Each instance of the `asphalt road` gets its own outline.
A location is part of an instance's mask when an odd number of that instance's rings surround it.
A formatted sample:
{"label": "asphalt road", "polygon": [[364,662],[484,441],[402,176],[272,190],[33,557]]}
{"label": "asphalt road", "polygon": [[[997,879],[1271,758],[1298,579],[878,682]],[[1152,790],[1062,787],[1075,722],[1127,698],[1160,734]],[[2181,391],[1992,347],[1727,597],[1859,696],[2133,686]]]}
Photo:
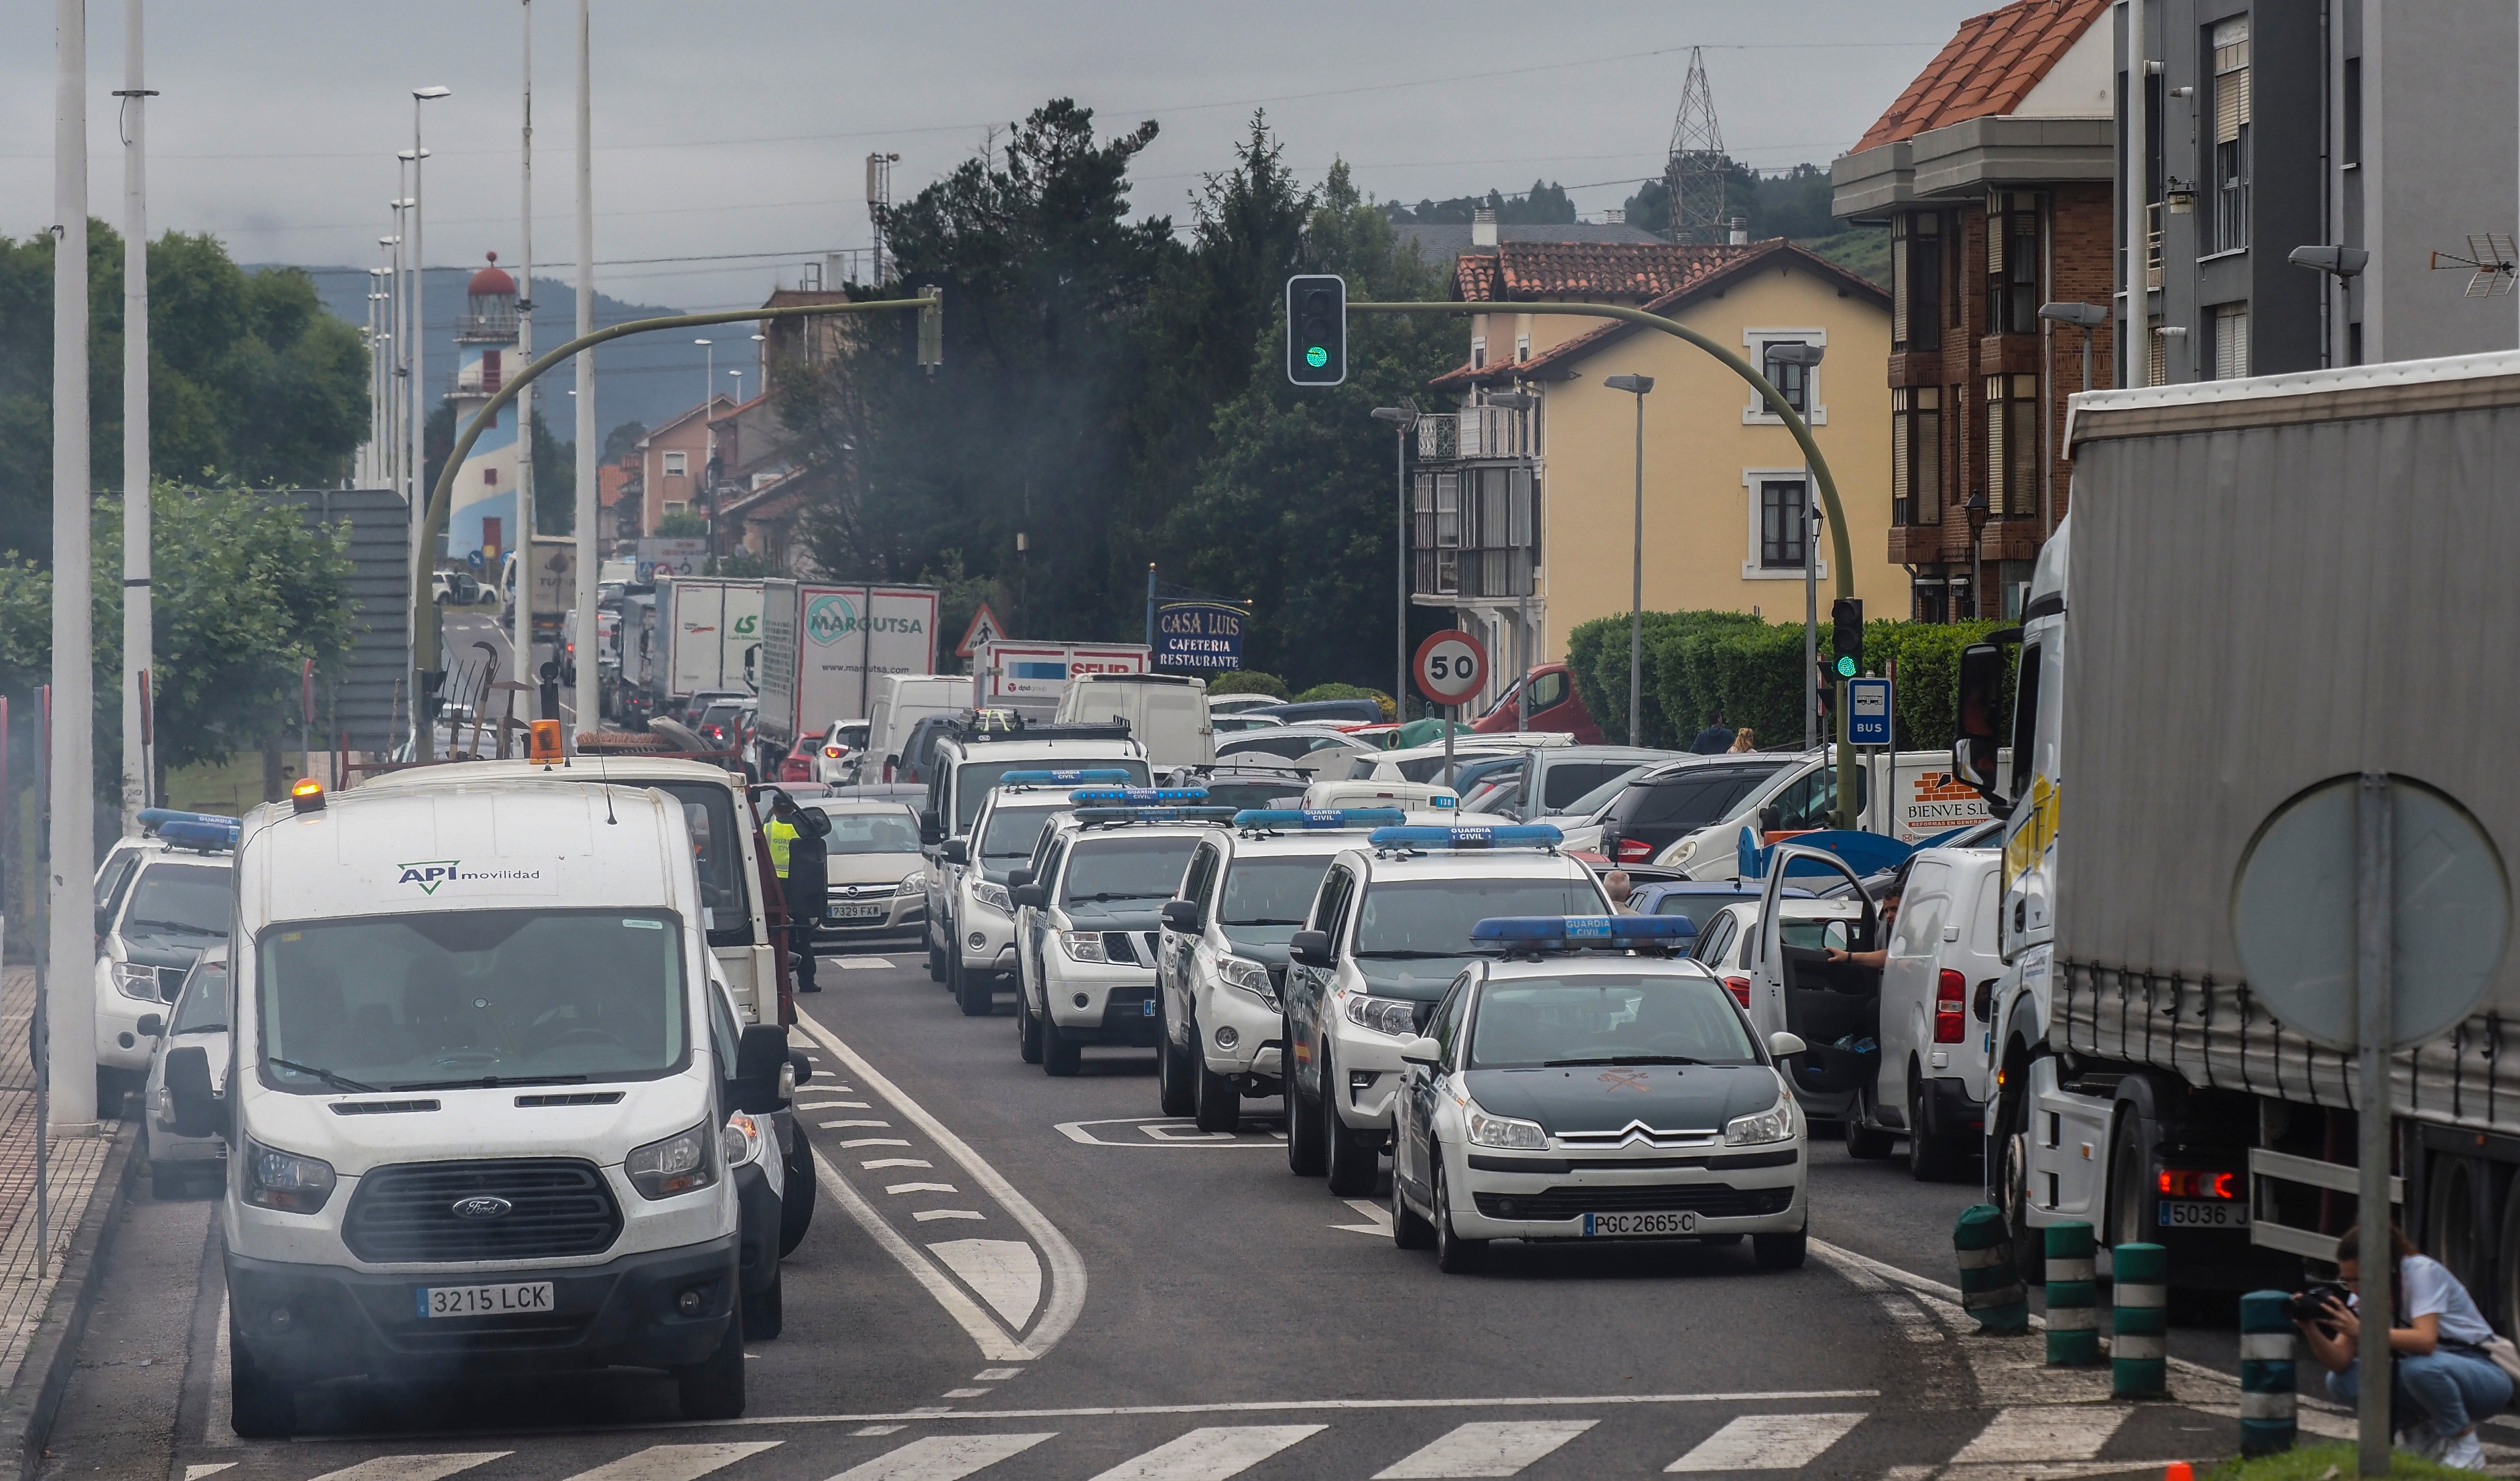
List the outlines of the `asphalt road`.
{"label": "asphalt road", "polygon": [[[484,678],[495,680],[514,678],[513,654],[504,615],[492,607],[473,608],[441,608],[443,657],[450,674],[448,693],[451,701],[472,703]],[[571,686],[562,686],[562,717],[565,725],[575,723]],[[504,708],[495,694],[480,712],[486,719],[495,719]],[[529,696],[519,696],[517,712],[522,717],[535,713]],[[539,644],[537,657],[549,660],[552,644]]]}
{"label": "asphalt road", "polygon": [[[2045,1370],[2038,1339],[1982,1339],[1950,1302],[1950,1228],[1974,1187],[1914,1182],[1898,1163],[1853,1163],[1832,1143],[1813,1149],[1814,1259],[1798,1273],[1757,1272],[1745,1247],[1498,1248],[1485,1274],[1452,1277],[1391,1243],[1378,1200],[1342,1201],[1287,1171],[1274,1102],[1253,1102],[1239,1133],[1212,1137],[1157,1113],[1150,1052],[1090,1048],[1078,1079],[1054,1081],[1018,1060],[1010,1011],[970,1020],[907,954],[826,959],[800,1034],[818,1068],[797,1101],[825,1166],[816,1225],[786,1267],[786,1335],[749,1346],[747,1416],[739,1424],[684,1425],[667,1380],[629,1373],[400,1388],[351,1381],[304,1393],[297,1441],[241,1443],[226,1427],[220,1282],[208,1203],[135,1199],[43,1473],[234,1481],[524,1481],[952,1480],[967,1475],[1130,1481],[1519,1475],[1543,1481],[1681,1471],[1782,1471],[1859,1477],[2158,1474],[2163,1459],[2227,1454],[2235,1444],[2236,1390],[2196,1368],[2173,1375],[2179,1404],[2110,1404],[2105,1372]],[[2177,1350],[2228,1374],[2228,1331],[2182,1331]]]}

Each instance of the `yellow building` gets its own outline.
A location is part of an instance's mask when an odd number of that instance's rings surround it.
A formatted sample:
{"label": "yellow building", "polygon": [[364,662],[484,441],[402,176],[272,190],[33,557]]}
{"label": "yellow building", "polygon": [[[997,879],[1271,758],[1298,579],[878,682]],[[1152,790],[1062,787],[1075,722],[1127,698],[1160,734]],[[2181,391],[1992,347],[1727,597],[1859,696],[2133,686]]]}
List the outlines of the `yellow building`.
{"label": "yellow building", "polygon": [[[1676,320],[1761,366],[1806,416],[1833,474],[1850,528],[1857,593],[1873,613],[1906,613],[1908,574],[1884,558],[1890,520],[1891,403],[1879,367],[1891,344],[1887,292],[1786,241],[1725,245],[1482,243],[1457,261],[1455,297],[1496,307],[1469,317],[1469,360],[1432,385],[1462,398],[1460,409],[1420,417],[1416,456],[1413,602],[1453,611],[1457,625],[1483,637],[1505,683],[1522,667],[1559,660],[1574,625],[1630,609],[1635,519],[1638,397],[1603,385],[1610,376],[1651,377],[1643,402],[1643,607],[1751,611],[1781,622],[1803,616],[1805,504],[1817,495],[1798,444],[1748,384],[1703,351],[1675,337],[1624,323],[1514,313],[1513,301],[1625,303]],[[1822,616],[1838,576],[1827,532],[1813,552]],[[1822,347],[1822,363],[1807,370],[1772,360],[1770,349],[1789,343]]]}

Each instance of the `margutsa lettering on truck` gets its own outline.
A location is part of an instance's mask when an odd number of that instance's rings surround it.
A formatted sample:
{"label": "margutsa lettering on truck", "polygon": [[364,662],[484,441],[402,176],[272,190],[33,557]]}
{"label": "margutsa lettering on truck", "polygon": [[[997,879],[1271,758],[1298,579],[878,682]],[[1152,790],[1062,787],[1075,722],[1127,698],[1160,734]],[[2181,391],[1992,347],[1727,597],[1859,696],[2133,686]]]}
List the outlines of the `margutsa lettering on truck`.
{"label": "margutsa lettering on truck", "polygon": [[764,738],[785,746],[836,720],[867,718],[877,679],[887,674],[910,675],[933,672],[939,594],[935,588],[916,585],[840,584],[773,579],[764,582],[759,725]]}

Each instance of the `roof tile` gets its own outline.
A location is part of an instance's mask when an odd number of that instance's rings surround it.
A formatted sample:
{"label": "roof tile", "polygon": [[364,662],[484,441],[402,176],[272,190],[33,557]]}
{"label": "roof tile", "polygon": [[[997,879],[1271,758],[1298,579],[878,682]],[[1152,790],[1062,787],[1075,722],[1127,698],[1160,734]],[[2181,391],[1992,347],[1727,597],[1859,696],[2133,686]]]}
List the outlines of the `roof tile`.
{"label": "roof tile", "polygon": [[1859,152],[1967,119],[2010,113],[2094,21],[2106,12],[2113,0],[2016,0],[1997,10],[1969,19],[1855,146]]}
{"label": "roof tile", "polygon": [[1647,301],[1679,291],[1756,250],[1753,246],[1652,243],[1604,243],[1505,242],[1499,248],[1466,254],[1456,261],[1454,295],[1462,301],[1562,299]]}

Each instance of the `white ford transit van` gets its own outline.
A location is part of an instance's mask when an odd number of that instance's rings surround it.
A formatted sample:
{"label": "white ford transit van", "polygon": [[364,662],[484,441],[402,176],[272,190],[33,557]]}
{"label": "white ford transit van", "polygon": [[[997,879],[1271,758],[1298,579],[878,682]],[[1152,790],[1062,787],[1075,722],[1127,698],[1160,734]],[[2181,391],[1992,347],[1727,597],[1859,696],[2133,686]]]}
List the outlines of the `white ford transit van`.
{"label": "white ford transit van", "polygon": [[220,1217],[230,1306],[234,1429],[252,1438],[289,1434],[298,1386],[356,1374],[382,1379],[619,1365],[671,1371],[687,1418],[730,1419],[744,1408],[742,1300],[746,1236],[736,1174],[761,1147],[744,1108],[777,1101],[786,1062],[781,1029],[738,1024],[709,951],[684,807],[652,789],[491,783],[442,788],[376,788],[260,808],[246,819],[238,847],[229,1065],[218,1096],[200,1046],[171,1047],[163,1074],[179,1132],[222,1134],[232,1147]]}

